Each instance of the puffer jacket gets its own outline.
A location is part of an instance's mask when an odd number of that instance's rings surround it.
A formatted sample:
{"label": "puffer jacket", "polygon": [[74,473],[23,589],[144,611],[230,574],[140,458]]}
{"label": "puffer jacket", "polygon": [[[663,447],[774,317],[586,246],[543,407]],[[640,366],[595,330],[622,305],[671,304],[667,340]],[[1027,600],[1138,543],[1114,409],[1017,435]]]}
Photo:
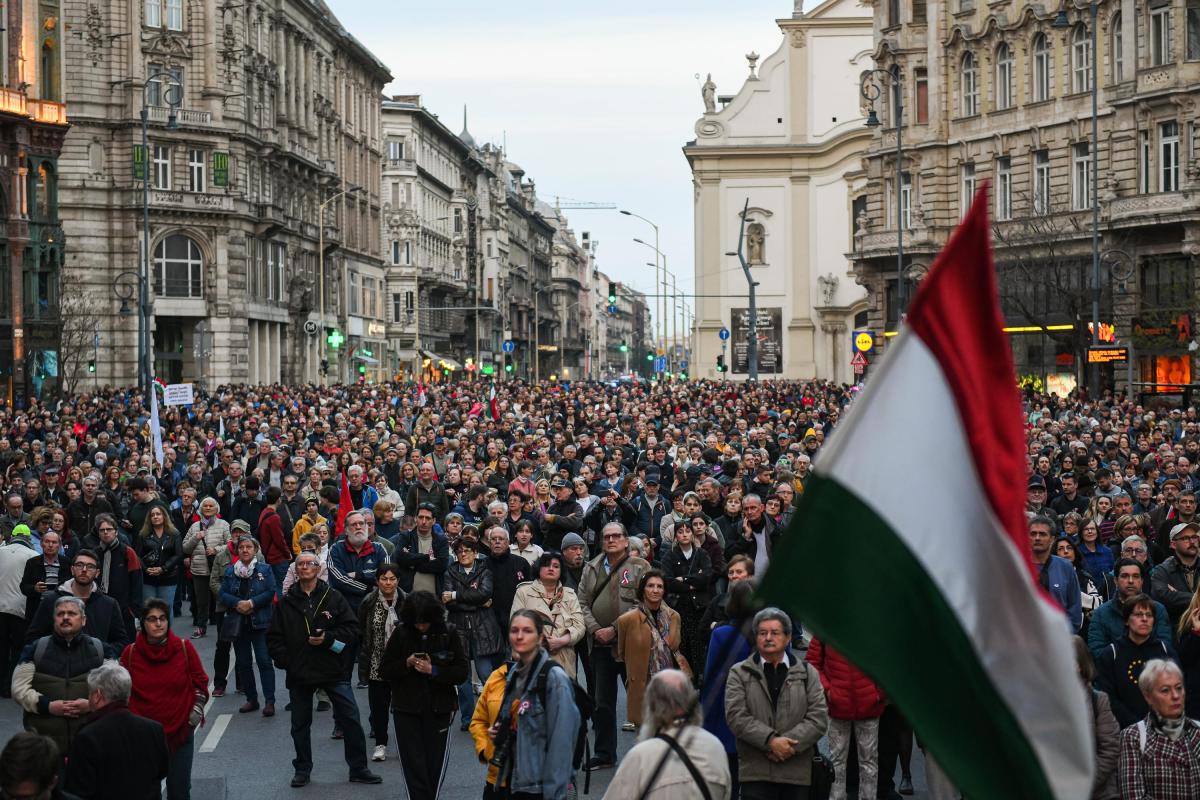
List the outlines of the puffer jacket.
{"label": "puffer jacket", "polygon": [[451,563],[444,577],[443,590],[456,593],[454,597],[446,606],[449,613],[449,619],[473,648],[476,655],[492,655],[501,652],[505,644],[496,616],[486,604],[491,600],[493,585],[491,572],[483,558],[477,560],[469,576],[459,562]]}
{"label": "puffer jacket", "polygon": [[822,685],[827,693],[829,717],[840,720],[867,720],[881,717],[887,701],[881,689],[868,677],[833,648],[814,638],[808,648],[806,658],[818,671]]}
{"label": "puffer jacket", "polygon": [[183,542],[183,552],[191,557],[190,569],[193,576],[209,576],[211,572],[207,549],[212,548],[217,551],[224,547],[231,539],[230,527],[227,522],[215,516],[206,527],[203,520],[192,524]]}
{"label": "puffer jacket", "polygon": [[494,787],[499,769],[489,763],[495,753],[495,743],[488,734],[488,730],[498,719],[506,685],[506,679],[509,663],[504,663],[487,678],[471,719],[469,729],[474,743],[474,747],[481,763],[488,764],[487,777],[487,784]]}
{"label": "puffer jacket", "polygon": [[[772,704],[759,656],[754,654],[731,669],[726,686],[726,721],[735,738],[739,761],[739,781],[761,781],[810,786],[813,751],[818,740],[825,734],[829,719],[823,688],[816,670],[789,650],[786,655],[790,665],[776,704]],[[799,741],[797,754],[780,764],[767,759],[768,743],[774,736],[784,736]]]}

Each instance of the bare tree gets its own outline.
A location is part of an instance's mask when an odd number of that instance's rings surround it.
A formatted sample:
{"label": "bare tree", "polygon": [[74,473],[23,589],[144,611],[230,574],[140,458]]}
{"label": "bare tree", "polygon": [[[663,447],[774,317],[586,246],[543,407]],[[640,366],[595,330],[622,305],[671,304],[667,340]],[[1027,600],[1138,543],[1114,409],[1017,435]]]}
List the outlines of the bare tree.
{"label": "bare tree", "polygon": [[59,321],[58,340],[60,392],[64,397],[73,395],[78,387],[88,376],[87,365],[95,356],[95,340],[101,315],[100,305],[94,298],[81,291],[60,292],[58,300],[58,315]]}
{"label": "bare tree", "polygon": [[[1039,327],[1071,325],[1070,329],[1045,331],[1051,341],[1067,346],[1075,358],[1077,377],[1081,377],[1090,340],[1089,322],[1092,314],[1090,215],[1085,221],[1080,214],[1066,210],[1067,203],[1051,197],[1042,208],[1043,213],[1035,213],[1036,205],[1031,201],[1015,203],[1027,214],[1005,221],[997,221],[993,226],[994,254],[1002,307],[1010,323]],[[1108,281],[1102,281],[1101,309],[1108,309],[1107,319],[1111,319],[1112,291]]]}

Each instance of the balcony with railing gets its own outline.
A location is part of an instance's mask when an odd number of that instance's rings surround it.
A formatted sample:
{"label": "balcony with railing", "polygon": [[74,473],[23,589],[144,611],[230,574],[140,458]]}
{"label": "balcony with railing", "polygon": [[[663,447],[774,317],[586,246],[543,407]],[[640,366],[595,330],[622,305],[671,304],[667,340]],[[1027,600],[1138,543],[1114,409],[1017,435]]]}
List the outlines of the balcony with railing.
{"label": "balcony with railing", "polygon": [[50,124],[67,125],[67,117],[66,104],[47,100],[30,98],[27,102],[29,114],[36,122]]}
{"label": "balcony with railing", "polygon": [[10,114],[24,116],[28,116],[28,101],[25,94],[17,90],[5,87],[0,87],[0,112]]}
{"label": "balcony with railing", "polygon": [[[177,108],[174,111],[177,122],[180,126],[207,126],[212,124],[212,112],[191,109]],[[165,106],[149,106],[148,111],[148,121],[155,123],[167,124],[171,111]]]}

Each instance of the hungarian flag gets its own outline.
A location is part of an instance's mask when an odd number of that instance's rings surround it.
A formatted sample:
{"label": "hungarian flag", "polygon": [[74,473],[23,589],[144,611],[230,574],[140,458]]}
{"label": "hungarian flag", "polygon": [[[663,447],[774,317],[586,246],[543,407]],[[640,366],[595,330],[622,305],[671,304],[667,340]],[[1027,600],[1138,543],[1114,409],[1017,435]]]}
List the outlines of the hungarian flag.
{"label": "hungarian flag", "polygon": [[490,412],[492,419],[497,421],[500,419],[500,415],[495,387],[494,383],[490,385],[489,406]]}
{"label": "hungarian flag", "polygon": [[349,483],[345,472],[343,471],[341,475],[341,481],[337,514],[335,529],[335,538],[343,533],[346,516],[353,510],[353,504],[351,499]]}
{"label": "hungarian flag", "polygon": [[771,555],[762,591],[767,601],[784,607],[876,680],[911,722],[919,738],[966,798],[1085,799],[1092,790],[1093,741],[1089,726],[1090,704],[1078,675],[1064,612],[1036,585],[1024,512],[1026,477],[1020,404],[991,261],[986,186],[928,273],[910,307],[906,328],[892,343],[875,376],[820,454],[791,528]]}
{"label": "hungarian flag", "polygon": [[420,384],[418,388],[417,403],[418,407],[425,407],[428,401],[426,394],[426,390],[424,384]]}

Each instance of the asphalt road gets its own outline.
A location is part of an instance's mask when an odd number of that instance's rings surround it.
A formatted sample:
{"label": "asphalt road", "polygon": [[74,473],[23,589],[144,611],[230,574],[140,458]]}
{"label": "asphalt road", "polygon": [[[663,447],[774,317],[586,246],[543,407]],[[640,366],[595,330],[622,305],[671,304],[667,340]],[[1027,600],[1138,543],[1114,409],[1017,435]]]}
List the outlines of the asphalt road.
{"label": "asphalt road", "polygon": [[[385,782],[375,787],[348,783],[342,742],[329,739],[333,724],[330,712],[315,714],[312,732],[314,763],[311,785],[301,790],[290,789],[292,747],[283,672],[277,672],[277,716],[268,720],[259,713],[239,714],[237,709],[245,700],[233,691],[233,679],[230,675],[228,696],[211,699],[206,724],[197,734],[192,789],[193,800],[296,800],[308,795],[309,800],[351,797],[360,800],[395,800],[408,797],[395,747],[393,729],[387,762],[371,763],[370,768],[382,776]],[[481,796],[486,771],[475,755],[469,733],[460,732],[457,718],[452,728],[449,764],[440,800],[475,800]],[[0,742],[22,728],[19,707],[13,701],[0,701]],[[194,642],[207,669],[211,669],[216,633],[211,628],[208,637]],[[601,798],[614,770],[593,773],[589,797]],[[925,797],[923,767],[919,751],[913,755],[914,781],[917,785],[916,800]],[[618,732],[621,756],[636,743],[636,733]],[[361,719],[365,729],[368,705],[365,689],[356,690]],[[176,633],[187,637],[191,631],[186,615],[175,626]],[[625,706],[623,689],[620,694],[618,720],[624,720]],[[368,735],[368,754],[374,746]]]}

